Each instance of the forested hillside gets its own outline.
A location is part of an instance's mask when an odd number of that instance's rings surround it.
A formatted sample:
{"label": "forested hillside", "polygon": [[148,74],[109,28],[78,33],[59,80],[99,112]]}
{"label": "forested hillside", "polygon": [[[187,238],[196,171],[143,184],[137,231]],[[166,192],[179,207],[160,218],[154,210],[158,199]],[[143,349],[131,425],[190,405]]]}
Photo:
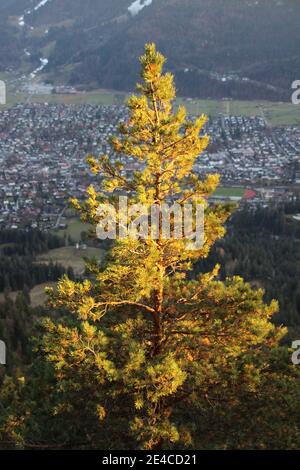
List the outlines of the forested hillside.
{"label": "forested hillside", "polygon": [[[34,230],[29,231],[15,230],[0,230],[0,293],[4,292],[8,294],[12,291],[18,291],[31,288],[38,284],[50,281],[57,281],[67,270],[61,266],[50,261],[49,264],[38,263],[36,258],[39,254],[48,252],[48,250],[64,246],[65,241],[61,238]],[[72,270],[67,271],[72,275]]]}
{"label": "forested hillside", "polygon": [[[104,260],[87,261],[85,277],[76,281],[65,275],[55,287],[48,289],[48,317],[39,311],[42,321],[37,327],[37,312],[27,308],[24,296],[18,297],[10,316],[0,308],[2,334],[8,346],[9,367],[0,370],[0,449],[152,450],[205,449],[299,449],[299,370],[291,360],[291,352],[282,342],[287,330],[271,322],[278,309],[277,301],[265,302],[263,290],[254,289],[240,277],[228,277],[222,282],[219,266],[214,266],[195,277],[194,264],[204,262],[216,243],[220,243],[225,234],[224,225],[235,209],[229,205],[207,204],[207,199],[215,192],[220,180],[219,174],[208,174],[203,178],[194,170],[196,158],[208,147],[209,139],[202,131],[206,122],[205,115],[191,122],[182,106],[173,113],[172,106],[176,93],[172,75],[163,73],[164,58],[153,44],[147,44],[141,60],[140,95],[133,95],[128,101],[129,119],[120,125],[120,133],[111,139],[111,146],[119,157],[113,162],[107,157],[88,156],[87,163],[98,182],[89,187],[84,201],[73,198],[71,202],[83,221],[91,223],[99,238],[101,232],[111,233],[113,224],[119,233],[130,222],[127,236],[119,236]],[[180,208],[189,204],[193,211],[201,205],[205,211],[203,240],[197,240],[201,227],[189,228],[177,211],[171,216],[168,223],[174,227],[166,237],[163,211],[169,200],[175,200]],[[261,231],[274,230],[277,236],[296,238],[297,229],[291,234],[280,221],[273,228],[272,218],[268,215],[258,219]],[[130,210],[128,215],[121,211],[113,221],[111,208],[120,209],[120,193],[128,196]],[[123,174],[123,161],[135,159],[142,163],[134,173]],[[22,332],[34,336],[30,353]],[[155,208],[156,220],[146,215],[140,204],[152,215]],[[224,247],[224,254],[230,258],[233,249]],[[248,228],[247,217],[242,213],[237,216],[245,219],[244,228]],[[246,248],[242,257],[248,257]]]}
{"label": "forested hillside", "polygon": [[283,324],[289,328],[290,337],[298,338],[300,329],[300,222],[292,217],[300,212],[300,201],[278,208],[262,208],[252,211],[247,207],[235,214],[228,224],[228,232],[225,238],[214,247],[208,259],[203,260],[195,265],[195,273],[209,269],[217,263],[221,265],[220,276],[223,281],[229,276],[237,275],[241,276],[251,283],[256,288],[263,288],[265,292],[265,299],[269,301],[275,298],[279,301],[280,311],[272,318],[278,324]]}
{"label": "forested hillside", "polygon": [[[154,0],[134,15],[132,10],[127,9],[132,5],[132,0],[89,0],[83,3],[78,0],[50,0],[35,10],[38,0],[7,0],[2,6],[1,12],[10,26],[15,25],[9,32],[14,41],[20,41],[23,47],[19,51],[19,60],[25,44],[32,52],[30,60],[37,59],[47,51],[49,63],[45,70],[50,80],[125,90],[131,89],[137,78],[138,68],[134,59],[141,52],[144,42],[155,40],[169,58],[169,68],[176,73],[179,94],[186,96],[281,99],[289,99],[291,83],[300,75],[300,57],[298,47],[300,40],[300,30],[298,23],[300,4],[297,0]],[[1,65],[17,65],[16,54],[12,53],[11,61],[4,53]],[[24,17],[25,25],[20,27],[17,20],[27,11],[28,5],[31,10]],[[9,43],[8,36],[4,36],[1,43],[4,52]]]}
{"label": "forested hillside", "polygon": [[[172,74],[163,72],[165,59],[154,44],[147,44],[141,60],[140,94],[131,96],[128,102],[129,119],[120,121],[120,132],[109,141],[117,157],[113,161],[105,156],[88,156],[87,163],[96,183],[88,187],[84,200],[73,197],[70,202],[85,223],[90,223],[99,238],[113,236],[114,242],[103,259],[86,260],[85,270],[78,280],[66,275],[54,286],[48,289],[47,311],[29,308],[26,288],[12,304],[6,294],[4,307],[0,307],[0,329],[2,352],[0,375],[0,449],[118,450],[239,449],[299,449],[299,369],[283,341],[289,331],[277,324],[279,307],[276,300],[266,301],[263,290],[256,288],[271,276],[276,288],[276,265],[281,264],[288,283],[292,283],[292,255],[297,262],[296,244],[299,232],[294,215],[299,212],[299,202],[276,212],[239,212],[230,220],[235,208],[228,204],[208,204],[208,200],[218,187],[221,177],[215,173],[202,176],[195,168],[195,161],[209,146],[209,137],[203,132],[207,117],[190,120],[184,108],[173,109],[176,92]],[[2,234],[2,248],[23,257],[47,248],[60,241],[39,232],[31,233]],[[263,254],[267,238],[276,240],[282,239],[286,247],[278,257],[275,248],[268,251],[271,263]],[[165,220],[165,206],[173,200],[181,210],[184,206],[184,225],[181,211],[175,211]],[[200,207],[204,208],[204,227],[190,218]],[[133,159],[141,163],[135,172],[123,172],[124,164]],[[128,214],[120,208],[120,194],[128,196]],[[210,253],[224,261],[222,272],[212,258],[206,260]],[[251,283],[238,276],[232,276],[237,270],[247,275]],[[252,245],[257,246],[258,259],[254,262]],[[226,222],[229,229],[228,238],[224,240]],[[283,255],[291,264],[285,270]],[[252,229],[251,242],[246,241]],[[9,357],[5,360],[5,346]]]}

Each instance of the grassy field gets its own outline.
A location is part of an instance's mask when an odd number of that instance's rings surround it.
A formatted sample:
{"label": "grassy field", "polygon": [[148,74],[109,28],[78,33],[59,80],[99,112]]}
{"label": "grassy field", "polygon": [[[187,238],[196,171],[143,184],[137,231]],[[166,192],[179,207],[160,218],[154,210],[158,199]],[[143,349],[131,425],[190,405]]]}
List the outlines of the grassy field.
{"label": "grassy field", "polygon": [[5,108],[9,108],[15,105],[16,104],[23,102],[24,103],[28,99],[28,95],[24,93],[25,94],[20,94],[16,95],[14,94],[10,94],[8,91],[7,96],[7,101],[6,105],[2,105],[1,108],[3,107]]}
{"label": "grassy field", "polygon": [[220,114],[252,116],[261,115],[261,109],[260,111],[261,104],[255,101],[241,101],[219,100],[207,100],[187,99],[179,98],[176,103],[184,105],[190,114],[199,115],[203,113],[208,115],[212,117],[216,117]]}
{"label": "grassy field", "polygon": [[244,196],[245,192],[245,188],[237,187],[220,187],[215,191],[214,196],[221,197],[225,197],[223,198],[230,197],[238,197],[242,198]]}
{"label": "grassy field", "polygon": [[300,105],[296,105],[289,103],[268,103],[264,109],[266,117],[270,122],[274,126],[287,125],[285,126],[292,125],[300,125]]}
{"label": "grassy field", "polygon": [[68,225],[68,229],[54,230],[53,229],[53,233],[62,237],[67,236],[71,236],[72,240],[76,241],[76,242],[81,240],[81,233],[84,232],[88,232],[92,227],[91,225],[83,223],[81,220],[75,217],[70,218],[65,221]]}
{"label": "grassy field", "polygon": [[[221,113],[225,114],[249,116],[260,116],[264,115],[268,120],[270,124],[274,126],[300,124],[300,107],[289,103],[261,101],[244,101],[192,99],[182,98],[179,97],[176,101],[177,105],[184,105],[187,109],[188,113],[195,115],[206,114],[212,117],[216,117]],[[99,105],[119,105],[125,103],[128,94],[120,92],[100,89],[94,91],[72,95],[66,94],[40,95],[34,95],[30,96],[30,101],[43,103],[86,104],[84,103]],[[28,94],[23,93],[16,95],[8,93],[8,102],[7,106],[11,106],[19,102],[23,102],[28,100]],[[0,79],[4,79],[8,76],[4,74],[0,75]]]}
{"label": "grassy field", "polygon": [[43,254],[39,256],[37,262],[42,263],[46,263],[48,264],[51,260],[53,263],[57,263],[65,267],[66,269],[70,267],[73,268],[75,275],[81,275],[84,273],[85,265],[83,257],[92,258],[99,260],[103,259],[104,251],[98,248],[89,247],[85,250],[78,250],[74,247],[64,247],[56,249],[50,250],[47,254]]}
{"label": "grassy field", "polygon": [[262,116],[264,115],[271,125],[275,126],[300,125],[300,106],[297,106],[290,103],[259,101],[241,101],[219,100],[195,100],[177,99],[178,104],[183,104],[191,114],[199,115],[203,113],[215,118],[221,113],[230,115],[253,116]]}
{"label": "grassy field", "polygon": [[9,75],[5,72],[0,72],[0,80],[6,81],[9,77]]}
{"label": "grassy field", "polygon": [[85,250],[78,250],[72,246],[65,246],[67,247],[58,248],[51,250],[47,253],[39,256],[37,263],[50,263],[50,261],[60,264],[66,268],[73,268],[75,274],[81,276],[84,272],[85,265],[83,257],[91,258],[95,258],[100,261],[104,255],[104,251],[99,248],[91,248],[89,247]]}
{"label": "grassy field", "polygon": [[[47,297],[45,291],[46,287],[53,287],[57,284],[54,282],[50,282],[49,280],[49,282],[37,285],[30,291],[30,295],[31,305],[33,307],[37,307],[43,305],[45,302]],[[9,296],[14,302],[19,292],[18,291],[14,291],[9,293]],[[0,303],[3,303],[5,301],[5,297],[3,293],[1,293],[0,296]]]}
{"label": "grassy field", "polygon": [[54,282],[45,282],[47,283],[40,284],[35,286],[30,292],[31,305],[32,307],[36,307],[40,306],[44,304],[47,298],[46,293],[45,291],[46,287],[53,287],[57,284]]}
{"label": "grassy field", "polygon": [[[44,263],[48,264],[51,260],[54,263],[58,263],[66,268],[71,267],[73,268],[75,275],[81,275],[84,273],[85,265],[83,257],[100,260],[103,259],[105,252],[98,248],[89,247],[85,250],[78,250],[74,247],[62,247],[62,248],[50,250],[48,253],[40,255],[37,260],[37,263]],[[46,298],[45,287],[54,287],[57,282],[49,282],[37,285],[30,291],[31,306],[36,307],[44,304]],[[15,301],[19,291],[14,291],[9,293],[9,297],[14,301]],[[0,293],[0,303],[3,303],[5,299],[4,293]]]}
{"label": "grassy field", "polygon": [[50,104],[55,103],[71,104],[75,104],[79,105],[84,104],[107,105],[108,106],[114,105],[123,104],[125,100],[125,96],[126,95],[114,92],[97,91],[91,92],[75,94],[63,94],[41,95],[36,95],[32,96],[31,101],[36,102],[46,102]]}
{"label": "grassy field", "polygon": [[194,115],[198,115],[205,114],[214,117],[219,116],[217,115],[224,112],[224,102],[220,100],[221,101],[213,100],[203,100],[179,98],[175,101],[177,105],[183,105],[187,109],[188,113]]}

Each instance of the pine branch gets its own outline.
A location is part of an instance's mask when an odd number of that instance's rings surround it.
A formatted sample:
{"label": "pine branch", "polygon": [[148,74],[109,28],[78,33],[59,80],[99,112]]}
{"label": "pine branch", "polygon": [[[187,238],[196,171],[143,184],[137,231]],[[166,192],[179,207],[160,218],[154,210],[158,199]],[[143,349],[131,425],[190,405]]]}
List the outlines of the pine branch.
{"label": "pine branch", "polygon": [[109,301],[105,302],[100,302],[94,305],[95,308],[103,306],[115,306],[115,307],[127,305],[129,306],[133,306],[144,309],[152,314],[154,314],[157,312],[153,308],[144,304],[132,301]]}

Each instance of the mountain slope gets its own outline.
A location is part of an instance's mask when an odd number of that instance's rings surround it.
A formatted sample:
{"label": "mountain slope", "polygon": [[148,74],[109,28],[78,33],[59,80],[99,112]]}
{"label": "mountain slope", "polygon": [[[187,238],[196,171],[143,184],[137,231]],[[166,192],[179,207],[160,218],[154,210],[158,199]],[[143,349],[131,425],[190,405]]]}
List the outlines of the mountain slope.
{"label": "mountain slope", "polygon": [[[281,99],[289,99],[291,82],[300,77],[300,54],[297,47],[300,42],[300,30],[298,23],[300,12],[300,0],[84,0],[31,0],[2,0],[6,2],[5,12],[9,16],[16,14],[16,5],[20,4],[20,16],[24,13],[23,4],[31,4],[30,13],[24,15],[24,22],[19,35],[31,49],[33,56],[47,52],[49,64],[45,70],[52,81],[65,81],[126,90],[132,89],[137,78],[136,58],[141,52],[145,41],[155,41],[164,54],[169,58],[168,66],[175,72],[179,93],[188,96],[197,96]],[[33,9],[42,3],[39,8]]]}

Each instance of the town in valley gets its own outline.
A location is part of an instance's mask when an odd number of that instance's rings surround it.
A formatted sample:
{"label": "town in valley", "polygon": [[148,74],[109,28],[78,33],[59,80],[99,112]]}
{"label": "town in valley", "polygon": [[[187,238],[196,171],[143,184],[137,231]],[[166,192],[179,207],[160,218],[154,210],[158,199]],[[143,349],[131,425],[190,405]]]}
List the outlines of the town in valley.
{"label": "town in valley", "polygon": [[[109,144],[109,139],[118,133],[118,126],[127,119],[126,107],[122,105],[104,106],[89,104],[78,105],[38,103],[20,103],[8,108],[0,108],[0,226],[11,229],[24,228],[37,228],[44,230],[64,228],[68,222],[65,216],[68,200],[71,196],[83,199],[90,184],[98,184],[95,178],[89,171],[85,159],[88,154],[98,155],[108,154],[113,162],[115,157]],[[255,205],[278,204],[298,197],[300,185],[300,126],[271,127],[263,116],[246,117],[222,114],[209,119],[205,130],[211,138],[210,145],[206,152],[199,157],[194,170],[201,174],[218,172],[221,176],[221,188],[212,196],[211,200],[232,200]],[[123,172],[129,173],[139,169],[139,163],[130,158],[126,160]]]}

